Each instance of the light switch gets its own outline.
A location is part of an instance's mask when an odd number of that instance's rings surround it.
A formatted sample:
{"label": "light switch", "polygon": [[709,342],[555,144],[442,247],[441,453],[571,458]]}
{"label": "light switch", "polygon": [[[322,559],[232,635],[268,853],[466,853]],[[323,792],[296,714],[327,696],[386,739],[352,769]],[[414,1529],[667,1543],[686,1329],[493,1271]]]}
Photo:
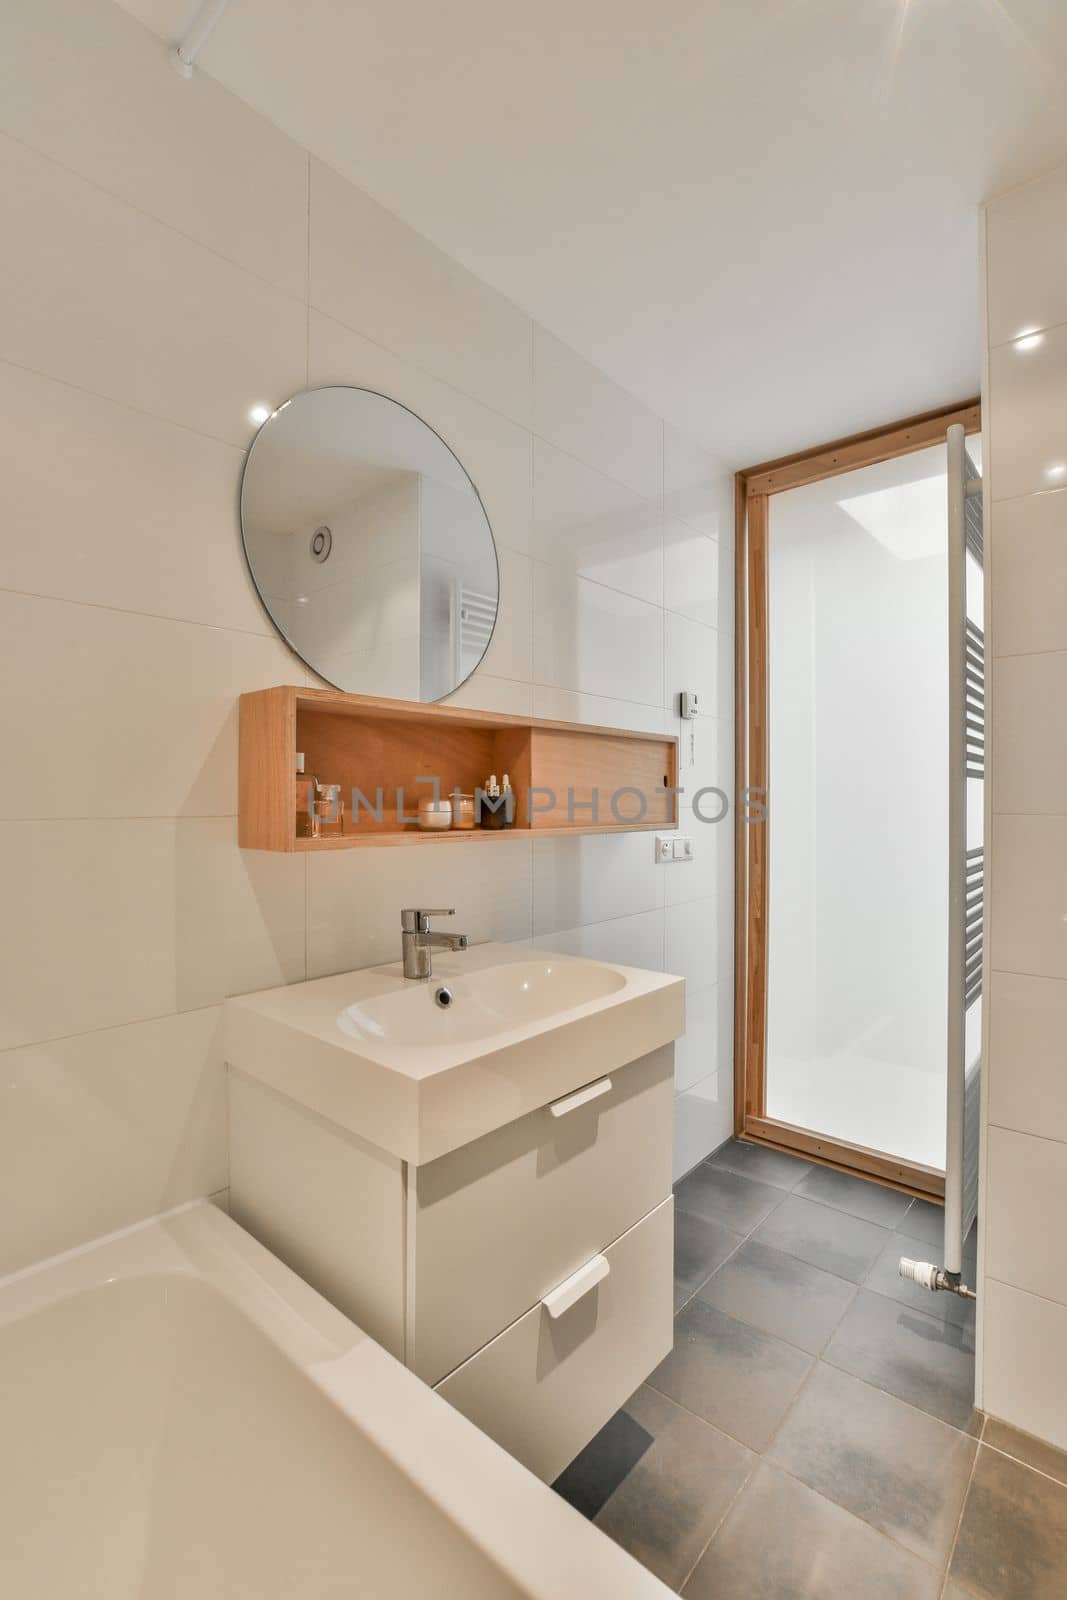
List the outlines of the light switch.
{"label": "light switch", "polygon": [[692,839],[686,836],[675,838],[672,842],[673,859],[681,861],[693,859],[693,844]]}

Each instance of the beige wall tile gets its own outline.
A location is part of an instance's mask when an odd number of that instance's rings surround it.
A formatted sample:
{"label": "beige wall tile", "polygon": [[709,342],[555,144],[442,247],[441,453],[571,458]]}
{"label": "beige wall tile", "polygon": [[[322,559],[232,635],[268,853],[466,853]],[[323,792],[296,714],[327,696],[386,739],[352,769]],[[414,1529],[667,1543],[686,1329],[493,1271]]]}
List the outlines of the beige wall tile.
{"label": "beige wall tile", "polygon": [[306,313],[303,304],[10,139],[0,137],[0,201],[5,223],[5,247],[0,257],[0,299],[9,311],[0,327],[0,358],[243,447],[254,431],[247,412],[257,402],[277,404],[305,385]]}
{"label": "beige wall tile", "polygon": [[1067,817],[998,815],[993,822],[991,915],[992,965],[996,970],[1067,979]]}
{"label": "beige wall tile", "polygon": [[1027,976],[1012,973],[992,972],[988,1005],[990,1009],[988,1115],[990,1123],[1067,1142],[1067,1071],[1065,1067],[1065,1042],[1067,1038],[1067,981]]}
{"label": "beige wall tile", "polygon": [[1067,488],[996,503],[992,509],[992,545],[995,576],[992,594],[994,623],[992,645],[997,656],[1034,652],[1067,650]]}
{"label": "beige wall tile", "polygon": [[1044,329],[1067,321],[1067,233],[1062,222],[1067,211],[1067,166],[1000,196],[987,207],[987,292],[990,344],[995,346],[1017,337],[1029,329]]}
{"label": "beige wall tile", "polygon": [[991,763],[994,811],[1002,812],[1067,814],[1067,649],[1061,652],[1000,657],[992,663],[993,700],[996,710],[995,735],[995,760]]}
{"label": "beige wall tile", "polygon": [[1064,1351],[1067,1347],[1067,1307],[987,1278],[985,1285],[982,1406],[990,1414],[1063,1449],[1067,1448],[1067,1386],[1063,1381]]}
{"label": "beige wall tile", "polygon": [[227,1183],[225,1072],[219,1049],[219,1012],[214,1008],[53,1041],[5,1053],[0,1068],[0,1190],[0,1275],[184,1201],[218,1190]]}
{"label": "beige wall tile", "polygon": [[[306,290],[307,156],[293,141],[200,70],[186,81],[170,68],[158,38],[107,0],[45,0],[9,8],[5,16],[4,48],[0,55],[0,129],[289,293],[302,298]],[[47,58],[47,92],[42,92],[41,60]]]}
{"label": "beige wall tile", "polygon": [[989,351],[988,425],[990,441],[988,473],[993,501],[1059,488],[1067,481],[1067,459],[1067,325],[1050,330],[1036,348],[1023,350],[1017,345],[1002,345]]}
{"label": "beige wall tile", "polygon": [[274,636],[274,629],[258,598],[242,552],[237,506],[243,454],[239,449],[17,367],[0,363],[0,522],[11,531],[0,557],[0,587]]}
{"label": "beige wall tile", "polygon": [[400,912],[403,907],[424,905],[455,907],[456,915],[439,925],[467,934],[473,943],[488,940],[513,941],[529,937],[531,910],[531,845],[529,839],[516,836],[492,841],[354,851],[308,859],[308,977],[400,960]]}
{"label": "beige wall tile", "polygon": [[318,309],[483,403],[528,426],[530,420],[532,323],[519,309],[383,207],[313,158],[311,165],[310,241],[311,303]]}
{"label": "beige wall tile", "polygon": [[535,324],[533,354],[534,394],[533,402],[534,430],[540,437],[659,504],[663,483],[663,429],[661,421],[647,408],[548,332]]}
{"label": "beige wall tile", "polygon": [[280,639],[0,591],[0,679],[33,683],[33,693],[11,696],[0,760],[0,816],[20,819],[119,817],[236,816],[238,697],[244,692],[302,680],[300,664]]}
{"label": "beige wall tile", "polygon": [[1049,1229],[1041,1220],[1061,1217],[1063,1197],[1067,1192],[1067,1144],[993,1126],[988,1130],[987,1153],[985,1247],[984,1271],[999,1281],[1067,1305],[1067,1252],[1057,1246],[1050,1247]]}

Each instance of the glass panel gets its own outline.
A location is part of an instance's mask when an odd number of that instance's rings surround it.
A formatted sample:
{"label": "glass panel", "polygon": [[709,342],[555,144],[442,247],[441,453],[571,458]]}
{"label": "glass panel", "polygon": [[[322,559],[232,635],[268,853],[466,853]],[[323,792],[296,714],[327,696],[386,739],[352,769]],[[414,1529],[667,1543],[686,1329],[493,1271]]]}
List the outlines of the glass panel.
{"label": "glass panel", "polygon": [[769,536],[769,901],[767,1114],[818,1133],[942,1169],[945,1149],[947,910],[947,454],[943,445],[771,497]]}

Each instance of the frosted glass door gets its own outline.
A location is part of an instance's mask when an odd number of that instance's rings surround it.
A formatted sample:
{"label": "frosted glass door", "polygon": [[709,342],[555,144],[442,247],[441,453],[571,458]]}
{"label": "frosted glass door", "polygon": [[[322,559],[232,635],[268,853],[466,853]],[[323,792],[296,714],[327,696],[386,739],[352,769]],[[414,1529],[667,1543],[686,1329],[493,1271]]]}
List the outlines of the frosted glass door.
{"label": "frosted glass door", "polygon": [[772,496],[768,540],[769,775],[768,1001],[766,1115],[815,1133],[941,1169],[945,1154],[948,761],[946,449],[943,445]]}

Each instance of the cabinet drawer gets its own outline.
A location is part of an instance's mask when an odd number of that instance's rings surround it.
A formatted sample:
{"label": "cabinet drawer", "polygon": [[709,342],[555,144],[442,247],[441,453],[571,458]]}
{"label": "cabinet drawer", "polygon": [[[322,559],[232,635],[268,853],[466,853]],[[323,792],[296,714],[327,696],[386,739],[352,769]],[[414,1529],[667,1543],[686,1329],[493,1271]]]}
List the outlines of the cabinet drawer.
{"label": "cabinet drawer", "polygon": [[440,1394],[544,1481],[551,1483],[671,1350],[673,1334],[673,1199],[668,1199],[605,1251],[608,1274],[554,1319],[540,1303],[437,1386]]}
{"label": "cabinet drawer", "polygon": [[409,1217],[407,1365],[433,1385],[540,1301],[543,1296],[665,1199],[671,1192],[673,1045],[668,1045],[427,1165],[409,1170]]}

